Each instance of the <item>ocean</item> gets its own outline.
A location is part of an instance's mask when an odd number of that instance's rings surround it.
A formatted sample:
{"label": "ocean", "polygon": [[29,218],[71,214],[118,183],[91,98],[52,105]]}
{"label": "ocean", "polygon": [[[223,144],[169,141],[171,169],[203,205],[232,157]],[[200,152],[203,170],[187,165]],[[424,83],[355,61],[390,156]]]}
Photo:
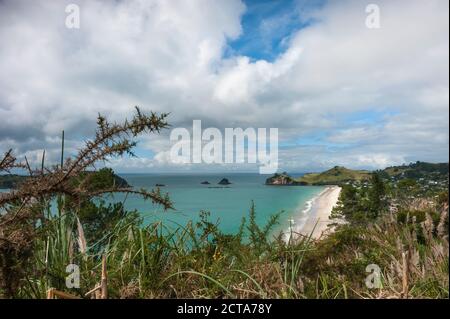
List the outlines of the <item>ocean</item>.
{"label": "ocean", "polygon": [[[323,190],[323,186],[268,186],[263,184],[268,176],[264,175],[247,173],[231,174],[120,174],[132,187],[151,189],[157,184],[162,184],[161,191],[168,193],[174,205],[174,210],[165,211],[161,208],[136,196],[115,195],[114,201],[124,201],[126,209],[136,209],[141,213],[146,223],[161,221],[165,225],[171,228],[175,228],[179,225],[185,225],[190,221],[198,221],[201,210],[210,212],[210,220],[218,223],[221,230],[226,233],[235,233],[238,229],[243,217],[248,217],[251,201],[255,202],[257,222],[260,226],[265,225],[270,215],[283,211],[280,221],[276,231],[289,229],[292,218],[296,220],[296,226],[302,222],[302,216],[306,217],[311,204],[311,200]],[[217,184],[222,178],[226,178],[232,183],[225,188],[215,188],[222,186]],[[208,181],[210,185],[202,185],[202,181]]]}

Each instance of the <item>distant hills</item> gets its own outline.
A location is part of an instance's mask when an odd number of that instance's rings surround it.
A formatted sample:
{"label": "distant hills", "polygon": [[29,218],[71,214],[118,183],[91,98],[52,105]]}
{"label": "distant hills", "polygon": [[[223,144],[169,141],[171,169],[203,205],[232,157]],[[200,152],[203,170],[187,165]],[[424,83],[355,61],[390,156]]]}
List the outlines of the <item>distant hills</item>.
{"label": "distant hills", "polygon": [[[295,179],[286,173],[276,174],[266,180],[266,185],[341,185],[350,182],[363,182],[369,180],[373,172],[366,170],[353,170],[340,166],[336,166],[321,173],[309,173],[297,179]],[[435,183],[441,183],[448,182],[449,168],[449,163],[435,163],[417,162],[410,164],[390,167],[377,171],[383,178],[391,180],[409,179],[427,181]]]}
{"label": "distant hills", "polygon": [[348,181],[359,181],[368,180],[371,175],[371,171],[361,170],[353,170],[340,166],[336,166],[326,171],[321,173],[314,173],[306,174],[299,178],[299,182],[309,185],[319,185],[340,184],[344,183]]}
{"label": "distant hills", "polygon": [[407,178],[413,179],[417,179],[429,177],[439,177],[448,176],[449,172],[449,163],[428,163],[419,161],[408,165],[396,166],[388,167],[381,172],[385,174],[385,176]]}
{"label": "distant hills", "polygon": [[[90,171],[84,173],[91,174],[95,174],[95,178],[91,179],[93,183],[106,183],[109,185],[115,185],[119,187],[128,187],[130,186],[125,179],[113,173],[113,171],[107,168],[104,168],[94,172]],[[7,174],[5,175],[0,175],[0,189],[13,189],[17,188],[20,184],[31,176],[12,174]]]}
{"label": "distant hills", "polygon": [[[266,185],[296,186],[301,185],[342,185],[351,182],[363,182],[369,180],[373,172],[366,170],[353,170],[340,166],[336,166],[328,170],[320,173],[310,173],[296,179],[285,172],[275,174],[266,180]],[[394,182],[400,180],[409,179],[417,181],[421,184],[432,184],[444,186],[448,185],[449,167],[449,163],[436,163],[417,162],[398,166],[393,166],[377,171],[383,178]],[[15,188],[22,182],[28,178],[28,176],[10,174],[8,175],[0,175],[0,189],[10,189]],[[95,173],[102,177],[102,180],[106,179],[111,179],[111,183],[121,187],[129,187],[127,181],[107,169],[103,169]]]}
{"label": "distant hills", "polygon": [[28,177],[20,175],[12,174],[8,174],[10,175],[0,175],[0,189],[11,189],[15,188]]}

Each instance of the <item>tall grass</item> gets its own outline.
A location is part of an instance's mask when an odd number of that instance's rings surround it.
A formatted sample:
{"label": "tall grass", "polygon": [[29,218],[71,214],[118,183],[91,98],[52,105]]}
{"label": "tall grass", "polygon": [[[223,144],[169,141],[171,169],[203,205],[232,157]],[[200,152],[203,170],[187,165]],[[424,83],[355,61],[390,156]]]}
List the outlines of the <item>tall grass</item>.
{"label": "tall grass", "polygon": [[[216,224],[209,222],[208,214],[203,213],[201,222],[174,229],[167,228],[160,222],[143,227],[139,219],[133,218],[120,220],[99,242],[91,243],[85,241],[74,213],[62,211],[58,214],[47,214],[48,222],[42,226],[42,236],[38,237],[33,269],[27,275],[18,292],[18,297],[31,298],[45,298],[47,289],[53,287],[82,297],[100,281],[101,255],[106,255],[108,272],[108,293],[111,298],[403,298],[407,297],[434,298],[448,298],[448,236],[437,232],[438,224],[429,227],[411,220],[406,223],[399,223],[391,216],[387,216],[368,227],[361,228],[344,225],[318,243],[309,236],[286,242],[280,236],[270,237],[270,224],[275,225],[276,216],[264,227],[259,227],[255,221],[256,212],[252,204],[247,223],[244,219],[237,235],[221,234]],[[382,288],[370,289],[364,286],[365,267],[370,263],[378,264],[382,270]],[[81,273],[81,289],[69,289],[65,287],[66,266],[71,263],[79,265]],[[417,241],[417,231],[420,227],[425,233],[425,242]],[[408,287],[404,287],[404,271],[402,267],[408,267],[406,274]],[[406,251],[408,256],[406,266],[401,258]]]}

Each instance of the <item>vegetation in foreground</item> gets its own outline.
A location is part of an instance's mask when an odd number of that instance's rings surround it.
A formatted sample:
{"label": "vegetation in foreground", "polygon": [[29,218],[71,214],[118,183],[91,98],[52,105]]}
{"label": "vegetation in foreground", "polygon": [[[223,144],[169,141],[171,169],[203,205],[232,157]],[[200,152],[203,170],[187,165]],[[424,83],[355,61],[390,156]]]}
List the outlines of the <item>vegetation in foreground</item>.
{"label": "vegetation in foreground", "polygon": [[[338,222],[334,231],[318,242],[304,236],[286,244],[280,236],[273,238],[271,230],[277,222],[277,214],[262,227],[255,222],[256,207],[252,204],[247,218],[243,220],[239,231],[232,235],[222,233],[206,212],[201,212],[201,222],[170,230],[160,223],[143,226],[139,213],[126,211],[121,203],[107,204],[100,199],[107,194],[119,192],[136,193],[169,210],[172,206],[169,198],[156,189],[152,191],[138,190],[114,184],[111,170],[102,170],[98,173],[88,174],[83,173],[96,162],[131,153],[135,143],[128,138],[147,132],[157,132],[167,126],[164,115],[144,115],[138,109],[134,118],[121,124],[112,124],[99,116],[97,134],[75,158],[66,160],[56,167],[31,170],[27,164],[18,163],[10,151],[0,162],[0,170],[9,170],[15,167],[28,168],[31,176],[16,189],[0,196],[0,295],[5,298],[45,298],[48,288],[54,288],[84,298],[89,291],[98,284],[101,272],[102,257],[106,259],[108,274],[108,294],[110,298],[424,298],[448,298],[448,192],[412,199],[398,197],[399,192],[390,187],[379,174],[371,174],[368,184],[363,187],[347,184],[341,193],[340,201],[332,215]],[[69,289],[66,285],[68,264],[78,264],[81,277],[79,289]],[[368,265],[376,265],[380,270],[381,285],[370,289],[366,284]],[[50,204],[54,200],[57,204],[57,212],[51,211]]]}

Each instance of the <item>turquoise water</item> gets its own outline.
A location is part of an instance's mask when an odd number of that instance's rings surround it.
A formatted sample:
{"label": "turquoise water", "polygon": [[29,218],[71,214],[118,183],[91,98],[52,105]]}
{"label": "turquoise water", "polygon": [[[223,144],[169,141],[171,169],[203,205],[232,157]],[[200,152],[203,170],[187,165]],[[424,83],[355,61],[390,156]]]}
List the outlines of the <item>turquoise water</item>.
{"label": "turquoise water", "polygon": [[[146,223],[161,221],[169,227],[177,227],[177,225],[186,225],[190,220],[195,221],[199,220],[199,212],[203,210],[211,212],[210,219],[214,222],[218,221],[220,230],[229,233],[237,232],[243,216],[247,218],[252,199],[255,203],[258,225],[264,225],[272,214],[283,211],[278,229],[289,229],[289,220],[307,214],[308,201],[320,193],[325,188],[320,186],[269,186],[263,185],[267,176],[256,174],[233,174],[187,175],[121,174],[133,187],[151,189],[157,184],[164,184],[161,190],[168,193],[176,210],[164,212],[162,208],[151,204],[136,196],[129,196],[125,199],[117,194],[114,200],[123,200],[127,209],[136,209],[143,214]],[[232,184],[225,188],[210,188],[220,186],[216,184],[223,178],[227,178]],[[211,185],[202,185],[201,181],[210,181]]]}
{"label": "turquoise water", "polygon": [[[308,213],[309,201],[319,194],[325,187],[319,186],[269,186],[263,185],[267,176],[256,174],[240,174],[178,175],[172,174],[163,175],[149,174],[120,174],[131,185],[136,188],[152,189],[157,184],[164,184],[161,190],[168,193],[176,209],[164,212],[162,208],[137,196],[124,196],[120,194],[108,199],[108,201],[123,201],[127,209],[136,209],[141,213],[146,223],[161,221],[167,226],[175,228],[179,225],[185,225],[190,221],[198,221],[200,210],[210,211],[210,221],[219,222],[219,228],[226,233],[235,233],[238,229],[243,217],[247,217],[252,199],[255,203],[257,222],[261,226],[265,225],[270,215],[283,211],[277,231],[289,229],[290,219],[295,219],[298,226],[302,216],[306,217]],[[214,188],[222,178],[227,178],[232,184],[224,188]],[[211,185],[202,185],[201,181],[210,181]]]}

